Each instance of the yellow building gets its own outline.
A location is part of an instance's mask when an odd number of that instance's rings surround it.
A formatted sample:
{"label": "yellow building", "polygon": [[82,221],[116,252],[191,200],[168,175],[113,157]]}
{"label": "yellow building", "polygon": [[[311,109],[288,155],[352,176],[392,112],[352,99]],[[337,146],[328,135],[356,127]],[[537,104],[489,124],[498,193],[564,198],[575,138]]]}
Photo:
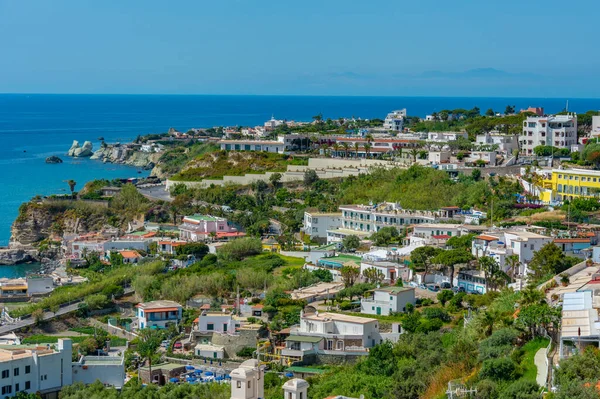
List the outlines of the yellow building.
{"label": "yellow building", "polygon": [[539,195],[541,200],[548,203],[555,201],[571,200],[580,197],[600,197],[600,171],[596,170],[580,169],[553,169],[551,174],[542,180],[542,188]]}

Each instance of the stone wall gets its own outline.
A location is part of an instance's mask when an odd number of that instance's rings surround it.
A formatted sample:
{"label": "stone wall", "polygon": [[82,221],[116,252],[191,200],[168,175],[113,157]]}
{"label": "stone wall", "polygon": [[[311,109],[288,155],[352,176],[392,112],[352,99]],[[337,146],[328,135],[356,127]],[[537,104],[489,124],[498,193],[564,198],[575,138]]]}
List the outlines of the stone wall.
{"label": "stone wall", "polygon": [[241,330],[239,334],[234,336],[225,334],[213,333],[212,344],[223,346],[227,358],[235,358],[237,352],[246,347],[256,347],[257,343],[258,331],[245,331]]}

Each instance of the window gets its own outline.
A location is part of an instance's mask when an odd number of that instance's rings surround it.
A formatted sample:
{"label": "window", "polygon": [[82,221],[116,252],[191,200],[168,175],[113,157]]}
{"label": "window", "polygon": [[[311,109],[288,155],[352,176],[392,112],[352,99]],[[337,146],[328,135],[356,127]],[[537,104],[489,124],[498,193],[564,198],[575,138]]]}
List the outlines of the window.
{"label": "window", "polygon": [[29,374],[31,371],[31,367],[30,365],[26,365],[25,368],[25,374]]}
{"label": "window", "polygon": [[237,381],[237,388],[240,389],[241,387],[241,381]]}
{"label": "window", "polygon": [[251,387],[251,381],[248,381],[247,386],[249,390]]}
{"label": "window", "polygon": [[8,378],[9,376],[9,370],[2,370],[2,379]]}
{"label": "window", "polygon": [[303,399],[303,392],[300,392],[299,395],[299,399]]}
{"label": "window", "polygon": [[288,399],[292,399],[292,394],[290,391],[288,394]]}
{"label": "window", "polygon": [[228,324],[224,323],[223,326],[223,331],[226,332],[227,332],[228,328]]}
{"label": "window", "polygon": [[20,387],[19,383],[16,383],[15,386],[15,392],[19,392],[20,391]]}
{"label": "window", "polygon": [[10,394],[12,391],[12,387],[11,385],[7,385],[2,387],[1,391],[3,395],[8,394]]}
{"label": "window", "polygon": [[19,368],[17,367],[18,368],[14,368],[14,370],[13,375],[15,376],[19,376]]}
{"label": "window", "polygon": [[339,340],[338,342],[337,340],[337,350],[342,350],[343,348],[343,341]]}
{"label": "window", "polygon": [[318,224],[318,218],[313,218],[313,223]]}
{"label": "window", "polygon": [[207,326],[207,330],[212,331],[214,330],[214,324],[212,323],[208,323]]}

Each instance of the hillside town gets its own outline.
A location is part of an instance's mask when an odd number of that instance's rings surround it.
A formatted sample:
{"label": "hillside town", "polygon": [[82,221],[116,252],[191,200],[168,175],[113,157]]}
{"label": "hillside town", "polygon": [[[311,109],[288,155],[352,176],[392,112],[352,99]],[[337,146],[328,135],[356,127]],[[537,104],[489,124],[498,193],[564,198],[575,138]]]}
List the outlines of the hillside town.
{"label": "hillside town", "polygon": [[[0,278],[1,325],[3,396],[11,397],[23,392],[52,397],[69,386],[123,390],[127,387],[206,386],[213,397],[257,399],[285,394],[285,398],[417,398],[437,381],[437,395],[451,395],[459,389],[484,398],[513,381],[520,392],[555,394],[569,384],[569,372],[591,357],[600,364],[599,303],[595,286],[600,281],[599,154],[600,116],[594,115],[579,124],[576,113],[547,114],[538,106],[516,112],[509,105],[505,113],[458,110],[435,113],[421,120],[409,117],[406,109],[392,111],[380,120],[314,118],[310,123],[271,119],[261,126],[200,129],[141,137],[129,144],[108,144],[86,155],[108,162],[150,161],[151,177],[88,182],[81,189],[62,196],[38,197],[23,206],[13,226],[11,249],[20,262],[44,258],[47,270],[21,278]],[[353,388],[341,371],[365,380],[365,386]],[[418,380],[393,377],[409,371],[430,385],[415,385]],[[386,386],[380,389],[371,377],[382,373]],[[421,349],[409,356],[399,353],[411,344]],[[168,165],[175,153],[191,155]],[[434,130],[439,123],[459,130]],[[402,362],[422,362],[422,366],[402,366]],[[583,382],[571,389],[589,389]]]}

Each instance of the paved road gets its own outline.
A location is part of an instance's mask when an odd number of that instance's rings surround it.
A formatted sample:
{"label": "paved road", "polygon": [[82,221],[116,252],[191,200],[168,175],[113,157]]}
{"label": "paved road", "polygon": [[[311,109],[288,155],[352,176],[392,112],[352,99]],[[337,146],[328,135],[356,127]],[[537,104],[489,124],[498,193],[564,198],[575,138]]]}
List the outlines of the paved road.
{"label": "paved road", "polygon": [[[21,320],[11,324],[6,324],[0,327],[0,335],[2,335],[19,329],[25,327],[30,326],[35,324],[35,320],[32,316]],[[76,311],[81,300],[60,308],[56,314],[51,312],[45,312],[43,316],[44,321],[53,319],[53,318],[70,313]],[[124,293],[125,295],[133,293],[134,289],[130,287],[124,289]]]}
{"label": "paved road", "polygon": [[540,348],[536,353],[534,358],[534,362],[537,368],[537,372],[536,381],[539,386],[545,387],[547,382],[548,372],[548,366],[546,362],[546,358],[547,354],[546,352],[546,348]]}
{"label": "paved road", "polygon": [[161,200],[169,202],[172,201],[169,191],[165,191],[165,185],[161,185],[139,188],[138,189],[143,195],[150,199],[155,200]]}

